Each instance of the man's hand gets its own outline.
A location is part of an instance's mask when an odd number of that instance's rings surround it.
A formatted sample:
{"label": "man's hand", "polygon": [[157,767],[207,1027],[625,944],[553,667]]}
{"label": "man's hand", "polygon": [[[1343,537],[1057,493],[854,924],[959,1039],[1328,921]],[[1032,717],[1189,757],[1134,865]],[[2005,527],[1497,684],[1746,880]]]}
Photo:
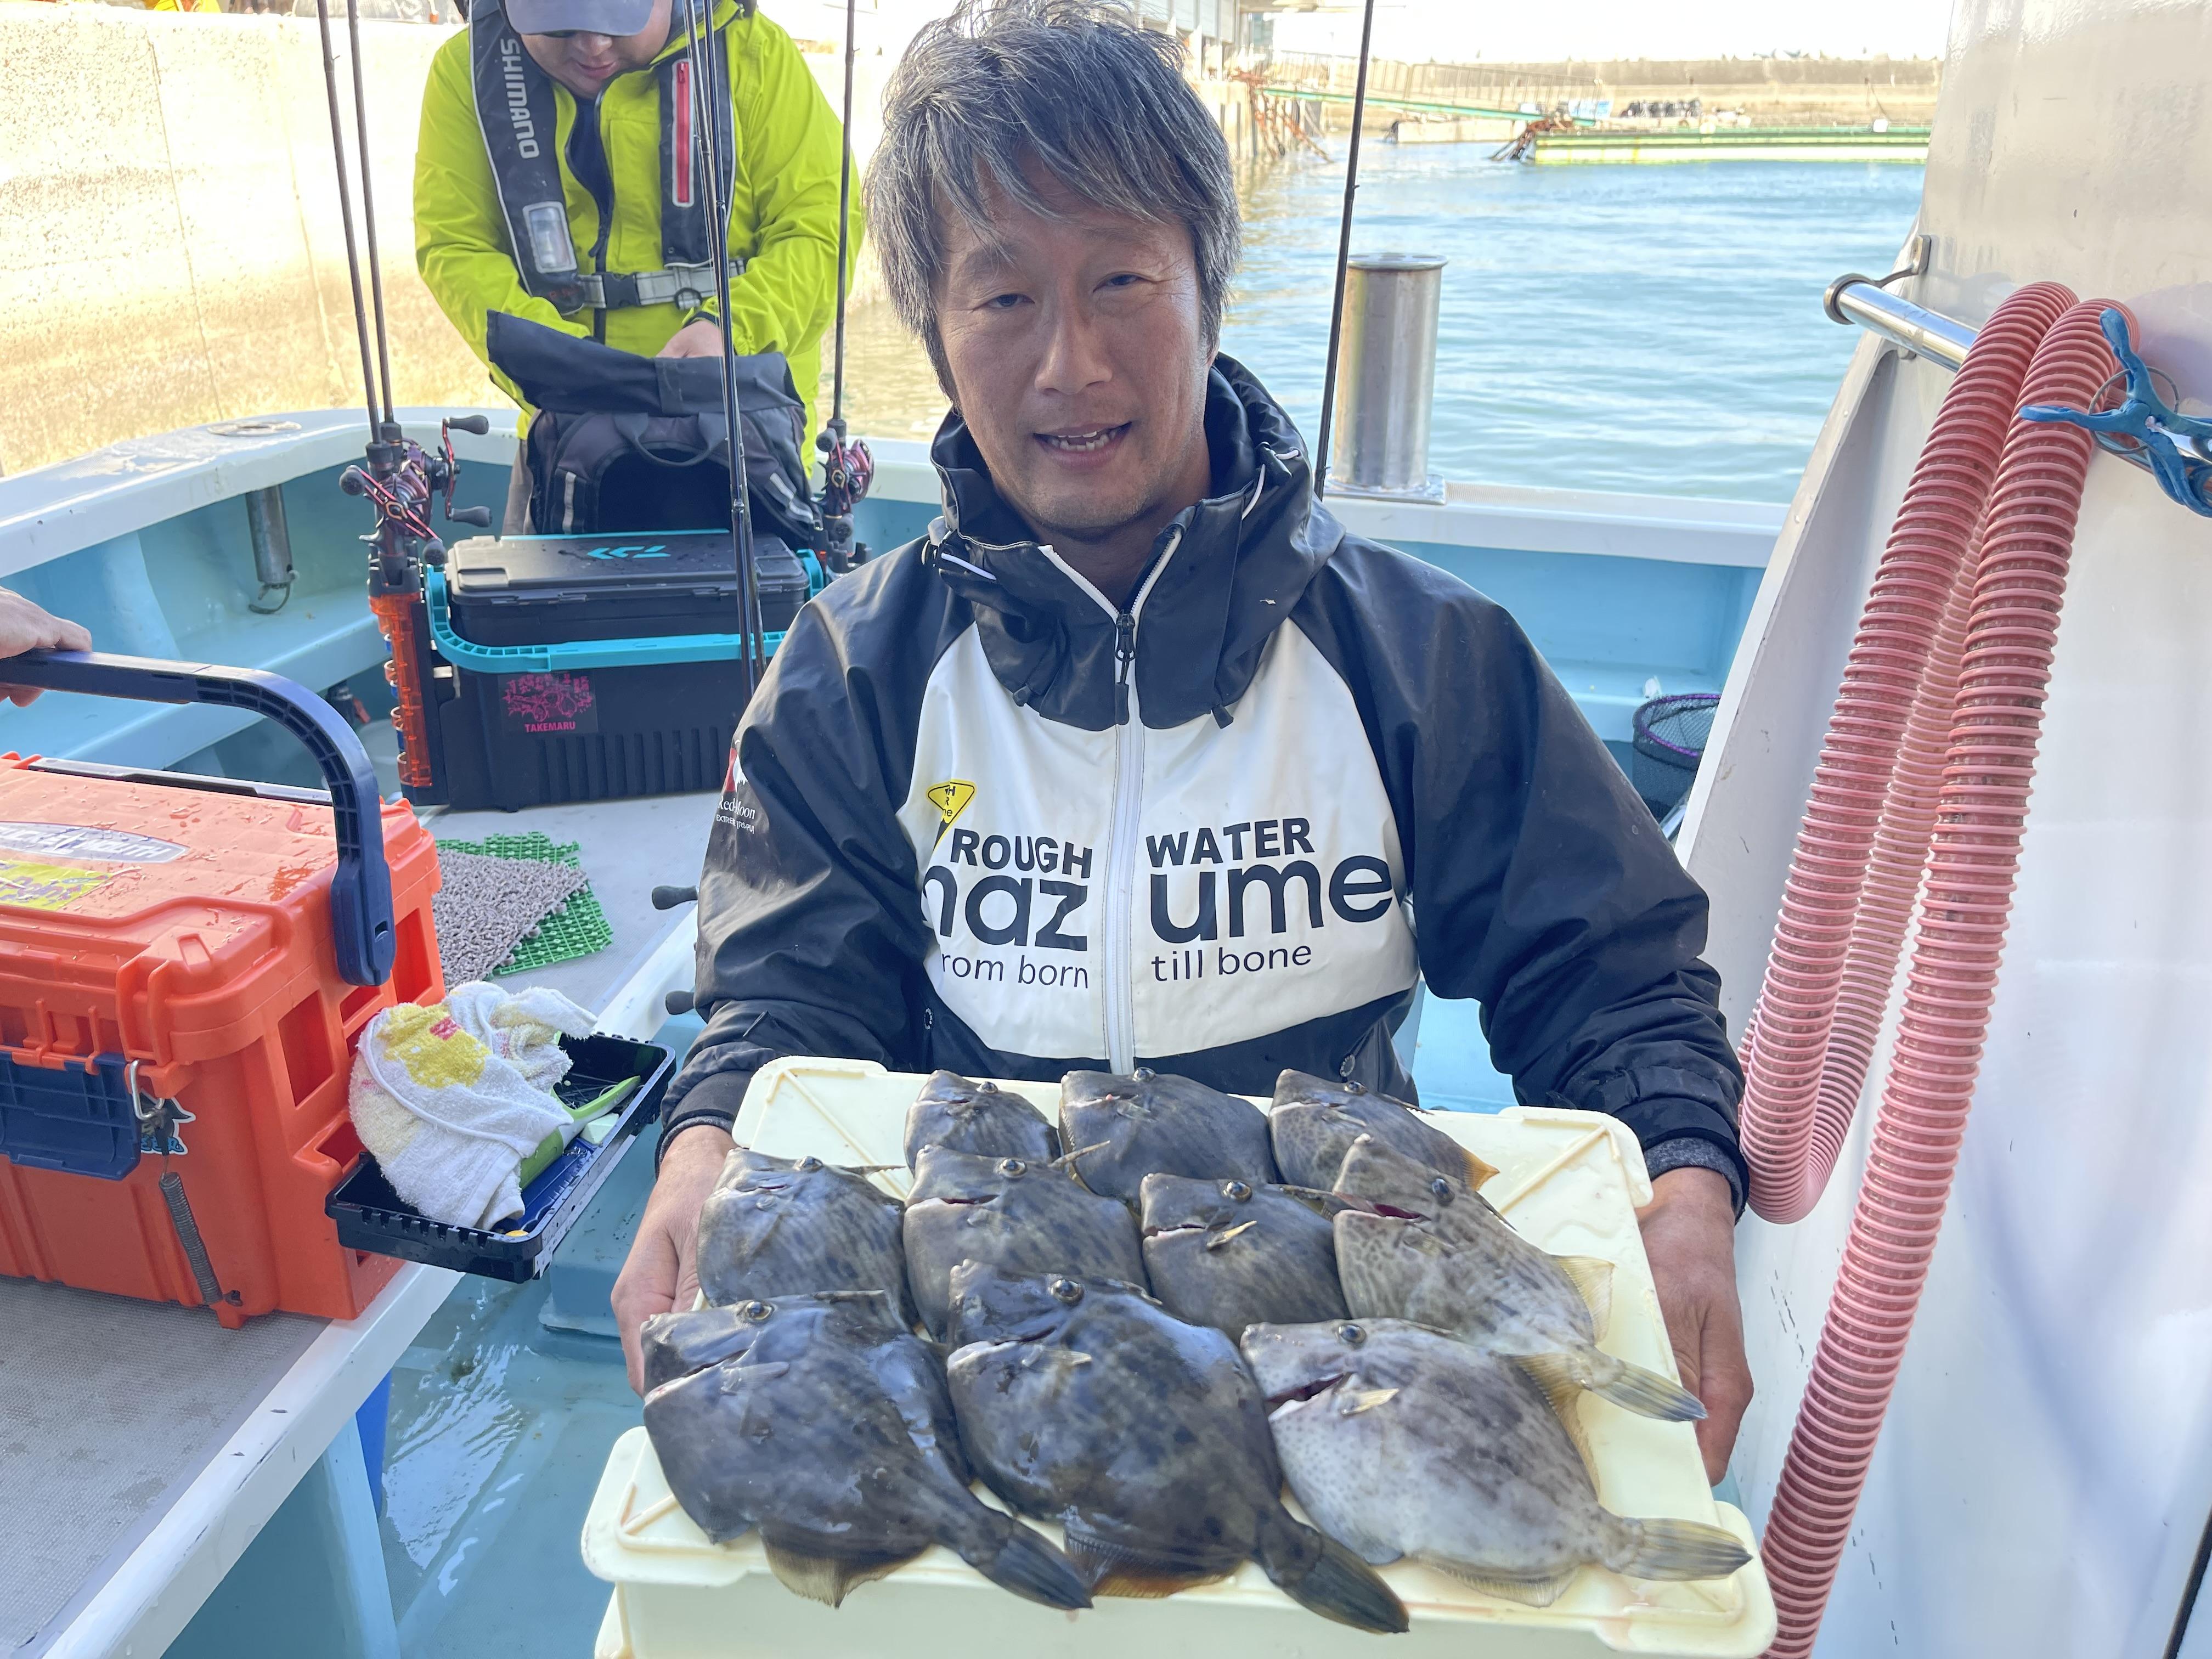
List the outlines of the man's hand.
{"label": "man's hand", "polygon": [[701,1209],[734,1144],[729,1133],[710,1124],[698,1124],[681,1131],[665,1150],[656,1182],[641,1218],[629,1255],[611,1292],[611,1302],[623,1350],[630,1385],[639,1394],[644,1393],[641,1328],[649,1316],[690,1308],[696,1296],[696,1243]]}
{"label": "man's hand", "polygon": [[679,329],[656,356],[662,357],[714,357],[721,355],[722,337],[720,323],[712,318],[700,318]]}
{"label": "man's hand", "polygon": [[1753,1390],[1745,1352],[1733,1257],[1734,1217],[1730,1187],[1725,1177],[1712,1170],[1687,1166],[1666,1172],[1653,1180],[1653,1202],[1638,1214],[1643,1239],[1672,1345],[1685,1386],[1704,1403],[1709,1415],[1696,1426],[1698,1440],[1710,1483],[1720,1481]]}
{"label": "man's hand", "polygon": [[[10,658],[35,648],[88,650],[92,647],[91,636],[84,628],[76,623],[55,617],[33,603],[10,591],[0,588],[0,658]],[[40,688],[11,686],[0,680],[0,695],[20,707],[28,705],[42,694]]]}

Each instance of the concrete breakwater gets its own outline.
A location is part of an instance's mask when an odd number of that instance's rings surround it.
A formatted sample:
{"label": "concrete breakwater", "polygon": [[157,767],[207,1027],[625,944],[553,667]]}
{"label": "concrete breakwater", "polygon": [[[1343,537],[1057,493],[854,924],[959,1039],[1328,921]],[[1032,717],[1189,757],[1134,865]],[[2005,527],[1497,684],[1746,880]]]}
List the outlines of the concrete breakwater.
{"label": "concrete breakwater", "polygon": [[[280,410],[353,406],[362,392],[317,24],[313,16],[160,12],[0,0],[0,59],[12,67],[0,108],[0,473],[21,472],[130,437]],[[503,400],[415,274],[410,197],[421,94],[431,58],[452,27],[363,19],[361,27],[374,195],[398,403],[496,404]],[[881,89],[903,38],[888,25],[863,42],[854,66],[854,158],[863,165],[880,131]],[[797,0],[771,9],[793,33],[833,108],[842,94],[842,5],[813,18]],[[1197,86],[1240,159],[1263,160],[1247,84],[1214,79]],[[863,307],[882,294],[878,268],[863,252],[853,296]],[[351,150],[349,65],[343,27],[337,32]]]}

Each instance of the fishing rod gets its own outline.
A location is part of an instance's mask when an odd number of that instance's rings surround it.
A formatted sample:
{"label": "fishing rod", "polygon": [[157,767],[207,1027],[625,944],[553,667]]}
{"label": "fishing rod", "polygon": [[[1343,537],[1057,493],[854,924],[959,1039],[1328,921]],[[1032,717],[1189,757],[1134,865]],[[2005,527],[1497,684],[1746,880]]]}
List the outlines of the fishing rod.
{"label": "fishing rod", "polygon": [[[408,789],[425,789],[434,784],[428,738],[429,647],[422,567],[443,564],[447,550],[430,523],[431,503],[441,497],[445,520],[482,528],[490,525],[489,508],[453,507],[458,467],[451,440],[453,429],[486,434],[489,421],[481,415],[442,420],[438,453],[406,438],[396,419],[385,305],[377,242],[357,0],[346,0],[355,119],[354,161],[357,163],[363,216],[362,242],[356,242],[349,164],[328,0],[316,0],[333,151],[370,432],[363,464],[347,467],[339,482],[344,493],[369,500],[377,515],[369,543],[368,592],[371,609],[392,656],[387,675],[398,697],[392,720],[400,740],[399,779]],[[364,243],[368,269],[367,294],[361,272]]]}
{"label": "fishing rod", "polygon": [[764,637],[751,526],[744,441],[736,380],[731,306],[728,250],[734,192],[734,155],[727,158],[731,171],[724,173],[720,116],[734,108],[726,82],[727,53],[720,47],[711,27],[712,0],[684,0],[688,37],[686,47],[699,144],[703,154],[706,204],[715,245],[713,256],[720,334],[722,402],[728,435],[731,520],[739,587],[741,650],[748,702],[765,670]]}
{"label": "fishing rod", "polygon": [[831,574],[842,574],[868,557],[867,547],[854,541],[853,507],[866,495],[872,478],[872,458],[864,441],[848,438],[842,407],[846,370],[853,111],[857,0],[848,0],[842,110],[836,312],[834,327],[832,410],[816,445],[823,455],[823,482],[819,505],[823,525],[823,556]]}
{"label": "fishing rod", "polygon": [[1375,0],[1365,0],[1357,73],[1337,257],[1317,451],[1312,468],[1316,501],[1325,496],[1334,403],[1336,383],[1366,91]]}

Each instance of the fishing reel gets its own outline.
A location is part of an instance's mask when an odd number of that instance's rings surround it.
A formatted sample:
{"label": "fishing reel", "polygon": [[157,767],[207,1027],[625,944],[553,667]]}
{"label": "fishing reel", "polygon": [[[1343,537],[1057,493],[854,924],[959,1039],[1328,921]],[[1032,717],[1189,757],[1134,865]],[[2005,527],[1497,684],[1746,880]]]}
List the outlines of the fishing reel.
{"label": "fishing reel", "polygon": [[483,436],[489,430],[489,418],[480,414],[441,420],[439,449],[434,452],[404,436],[396,422],[381,423],[379,439],[368,446],[365,465],[349,465],[339,483],[348,495],[368,497],[377,512],[376,526],[362,540],[371,544],[370,583],[372,593],[404,592],[418,587],[422,566],[443,567],[447,547],[430,526],[431,502],[441,501],[446,521],[488,529],[492,522],[489,507],[453,507],[459,467],[451,441],[455,429]]}
{"label": "fishing reel", "polygon": [[867,546],[854,540],[853,507],[866,496],[872,482],[874,465],[872,454],[863,439],[848,436],[842,416],[834,416],[817,438],[817,447],[823,455],[824,476],[818,505],[823,526],[822,560],[830,576],[844,574],[872,556]]}

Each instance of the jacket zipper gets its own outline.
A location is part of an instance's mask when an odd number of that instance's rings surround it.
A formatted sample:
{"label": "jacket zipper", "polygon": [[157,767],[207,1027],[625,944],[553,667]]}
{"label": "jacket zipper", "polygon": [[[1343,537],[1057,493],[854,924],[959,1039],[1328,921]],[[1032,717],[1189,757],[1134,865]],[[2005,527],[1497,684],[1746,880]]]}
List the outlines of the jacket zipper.
{"label": "jacket zipper", "polygon": [[1145,746],[1144,730],[1133,673],[1137,632],[1144,604],[1182,540],[1182,526],[1176,526],[1147,578],[1125,611],[1106,606],[1114,615],[1116,635],[1116,747],[1113,802],[1105,862],[1108,878],[1103,974],[1109,1067],[1115,1073],[1128,1073],[1135,1066],[1133,918],[1137,847],[1141,835]]}
{"label": "jacket zipper", "polygon": [[1133,915],[1134,849],[1140,830],[1144,757],[1143,725],[1136,714],[1133,668],[1137,615],[1134,608],[1116,614],[1116,752],[1112,810],[1107,849],[1108,883],[1103,975],[1109,1069],[1125,1075],[1134,1068],[1133,996],[1131,935]]}

